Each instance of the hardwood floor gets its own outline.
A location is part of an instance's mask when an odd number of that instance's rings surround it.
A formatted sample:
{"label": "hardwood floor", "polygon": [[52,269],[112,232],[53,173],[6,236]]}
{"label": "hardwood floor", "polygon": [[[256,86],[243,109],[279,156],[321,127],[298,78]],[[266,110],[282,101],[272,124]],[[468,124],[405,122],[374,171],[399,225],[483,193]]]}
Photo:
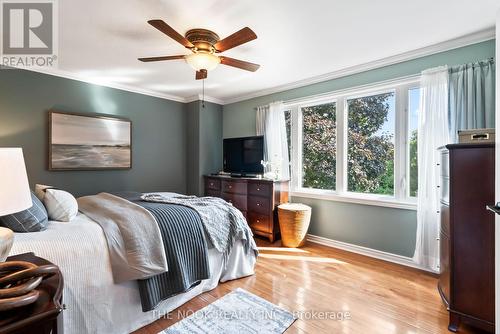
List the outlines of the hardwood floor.
{"label": "hardwood floor", "polygon": [[[181,306],[178,310],[187,311],[195,311],[213,302],[224,295],[239,287],[247,290],[291,311],[303,311],[303,318],[297,320],[285,333],[381,333],[385,334],[400,333],[447,333],[448,314],[439,297],[436,286],[438,280],[433,275],[414,269],[311,243],[299,249],[282,248],[279,241],[274,244],[258,239],[260,254],[256,268],[256,275],[220,284],[217,288],[201,295]],[[174,310],[171,319],[161,319],[135,332],[135,334],[156,334],[179,320]],[[327,320],[315,319],[310,319],[314,314],[310,311],[345,312],[340,314],[351,318],[342,320]],[[464,326],[459,333],[480,333]]]}

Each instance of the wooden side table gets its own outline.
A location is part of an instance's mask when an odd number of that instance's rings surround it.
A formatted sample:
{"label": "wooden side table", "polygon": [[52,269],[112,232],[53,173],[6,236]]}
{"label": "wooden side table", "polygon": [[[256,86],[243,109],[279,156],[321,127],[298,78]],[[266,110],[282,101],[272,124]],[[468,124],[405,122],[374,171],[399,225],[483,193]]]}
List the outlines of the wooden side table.
{"label": "wooden side table", "polygon": [[[11,311],[0,312],[0,333],[5,334],[32,334],[36,333],[45,334],[63,334],[63,306],[62,302],[63,282],[62,274],[60,273],[43,280],[37,289],[40,293],[38,300],[33,304],[15,309]],[[46,265],[53,264],[42,258],[35,256],[34,253],[25,253],[7,258],[7,261],[24,261],[33,263],[37,265]]]}

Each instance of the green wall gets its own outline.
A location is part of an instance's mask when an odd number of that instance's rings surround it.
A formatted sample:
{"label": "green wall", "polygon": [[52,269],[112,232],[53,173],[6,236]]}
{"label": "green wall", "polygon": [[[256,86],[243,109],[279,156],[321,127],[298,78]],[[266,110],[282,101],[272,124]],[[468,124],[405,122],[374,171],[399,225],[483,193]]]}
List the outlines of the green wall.
{"label": "green wall", "polygon": [[[315,235],[405,256],[412,256],[415,248],[416,216],[416,211],[355,204],[305,198],[294,197],[293,201],[302,202],[311,206],[313,210],[310,233]],[[440,53],[361,73],[264,96],[251,99],[223,106],[223,138],[255,135],[255,107],[279,100],[284,101],[377,82],[420,73],[422,70],[446,64],[455,65],[495,56],[495,41],[491,40],[473,45]]]}
{"label": "green wall", "polygon": [[[186,192],[187,175],[186,170],[186,134],[187,120],[185,110],[185,104],[53,76],[23,70],[4,69],[0,71],[0,147],[23,147],[30,184],[40,183],[52,185],[69,191],[77,196],[104,191],[134,190],[141,191],[163,191]],[[52,172],[47,170],[48,142],[48,109],[87,113],[98,113],[126,117],[132,121],[132,150],[133,166],[132,170],[112,171],[68,171]]]}
{"label": "green wall", "polygon": [[187,186],[187,193],[193,195],[203,195],[204,189],[202,176],[208,174],[220,171],[222,168],[222,106],[217,104],[205,102],[203,107],[202,101],[194,101],[186,105],[186,109],[188,121],[187,138],[187,171],[188,175]]}

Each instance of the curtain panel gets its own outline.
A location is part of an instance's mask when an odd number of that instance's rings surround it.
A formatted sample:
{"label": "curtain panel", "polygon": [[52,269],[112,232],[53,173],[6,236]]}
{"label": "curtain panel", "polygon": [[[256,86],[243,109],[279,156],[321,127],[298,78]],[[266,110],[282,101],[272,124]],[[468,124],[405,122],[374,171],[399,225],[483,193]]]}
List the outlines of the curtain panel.
{"label": "curtain panel", "polygon": [[264,136],[264,170],[268,177],[279,179],[290,179],[290,166],[289,159],[285,117],[283,103],[281,102],[274,102],[269,105],[258,107],[256,117],[256,134]]}
{"label": "curtain panel", "polygon": [[421,92],[420,103],[421,107],[418,117],[418,193],[416,247],[413,260],[423,267],[436,272],[439,270],[439,244],[437,240],[439,233],[439,195],[437,189],[440,174],[438,166],[439,156],[438,147],[449,144],[448,95],[449,76],[447,67],[443,66],[422,72],[421,81]]}
{"label": "curtain panel", "polygon": [[474,129],[481,128],[495,128],[495,61],[492,59],[456,66],[449,68],[449,121],[450,133],[452,142],[458,142],[458,130]]}

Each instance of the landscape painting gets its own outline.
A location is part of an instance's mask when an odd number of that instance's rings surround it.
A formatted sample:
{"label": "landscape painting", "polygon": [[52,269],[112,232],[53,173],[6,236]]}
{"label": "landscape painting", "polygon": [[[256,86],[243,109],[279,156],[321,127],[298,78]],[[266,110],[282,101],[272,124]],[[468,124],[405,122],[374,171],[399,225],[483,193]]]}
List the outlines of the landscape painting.
{"label": "landscape painting", "polygon": [[88,170],[111,169],[131,169],[131,124],[129,120],[119,118],[87,115],[51,111],[49,118],[50,135],[49,152],[49,170]]}

